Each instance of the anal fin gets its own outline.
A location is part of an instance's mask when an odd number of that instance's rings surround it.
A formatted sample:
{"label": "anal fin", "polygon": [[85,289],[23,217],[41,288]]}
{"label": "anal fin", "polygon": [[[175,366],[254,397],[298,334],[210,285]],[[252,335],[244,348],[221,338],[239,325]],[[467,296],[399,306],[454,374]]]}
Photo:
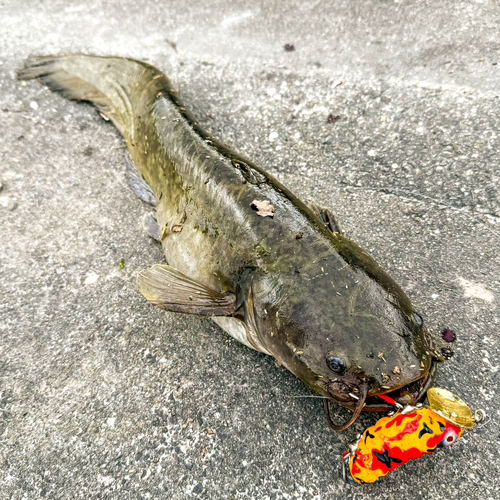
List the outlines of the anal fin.
{"label": "anal fin", "polygon": [[186,276],[170,266],[163,264],[158,264],[139,273],[137,279],[138,288],[148,301],[167,311],[210,316],[227,316],[233,314],[235,310],[235,295],[231,293],[222,294]]}

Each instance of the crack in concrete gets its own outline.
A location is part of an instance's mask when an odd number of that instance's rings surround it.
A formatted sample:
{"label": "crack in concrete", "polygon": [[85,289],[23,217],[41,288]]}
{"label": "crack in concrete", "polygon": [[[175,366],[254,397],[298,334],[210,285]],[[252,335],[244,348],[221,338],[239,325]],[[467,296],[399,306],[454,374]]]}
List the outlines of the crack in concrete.
{"label": "crack in concrete", "polygon": [[425,201],[430,201],[432,204],[444,207],[448,209],[461,214],[478,223],[483,225],[488,232],[500,238],[500,233],[488,227],[485,221],[478,218],[475,214],[497,219],[500,223],[500,216],[496,214],[477,212],[470,213],[466,211],[467,207],[459,208],[423,194],[404,190],[392,190],[388,188],[380,188],[360,186],[346,184],[342,183],[341,185],[346,188],[377,192],[401,198],[409,199],[422,202]]}

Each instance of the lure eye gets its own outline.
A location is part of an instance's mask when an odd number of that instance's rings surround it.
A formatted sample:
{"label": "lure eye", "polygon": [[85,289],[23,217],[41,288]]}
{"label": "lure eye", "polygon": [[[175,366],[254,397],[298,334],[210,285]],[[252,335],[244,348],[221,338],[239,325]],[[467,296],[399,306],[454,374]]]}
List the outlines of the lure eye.
{"label": "lure eye", "polygon": [[423,319],[419,314],[415,313],[413,315],[414,319],[418,326],[423,326]]}
{"label": "lure eye", "polygon": [[346,368],[345,363],[341,358],[333,356],[327,356],[326,359],[328,366],[331,370],[337,373],[341,373],[346,370],[344,369]]}
{"label": "lure eye", "polygon": [[458,436],[454,433],[449,431],[444,435],[442,440],[438,446],[441,448],[445,448],[451,445],[457,440]]}

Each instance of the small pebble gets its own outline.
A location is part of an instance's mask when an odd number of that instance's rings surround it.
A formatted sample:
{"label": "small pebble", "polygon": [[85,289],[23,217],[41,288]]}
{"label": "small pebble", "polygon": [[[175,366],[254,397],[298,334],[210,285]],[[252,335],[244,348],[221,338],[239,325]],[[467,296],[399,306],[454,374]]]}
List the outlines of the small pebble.
{"label": "small pebble", "polygon": [[442,338],[447,342],[451,342],[449,343],[456,341],[456,334],[451,330],[447,328],[445,329],[444,329],[442,333]]}

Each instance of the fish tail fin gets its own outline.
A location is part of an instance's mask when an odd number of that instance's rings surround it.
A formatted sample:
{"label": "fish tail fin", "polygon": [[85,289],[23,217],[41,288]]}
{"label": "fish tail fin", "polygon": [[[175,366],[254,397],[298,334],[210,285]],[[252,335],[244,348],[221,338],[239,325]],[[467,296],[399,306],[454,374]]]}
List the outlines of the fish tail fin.
{"label": "fish tail fin", "polygon": [[131,59],[116,57],[104,57],[80,55],[33,57],[27,60],[24,68],[18,71],[17,76],[19,80],[39,79],[52,90],[71,100],[88,101],[95,105],[106,117],[110,119],[125,137],[133,140],[133,118],[134,110],[130,97],[134,95],[133,103],[136,107],[141,105],[141,99],[136,98],[148,83],[155,86],[157,75],[164,76],[157,69],[145,63]]}

